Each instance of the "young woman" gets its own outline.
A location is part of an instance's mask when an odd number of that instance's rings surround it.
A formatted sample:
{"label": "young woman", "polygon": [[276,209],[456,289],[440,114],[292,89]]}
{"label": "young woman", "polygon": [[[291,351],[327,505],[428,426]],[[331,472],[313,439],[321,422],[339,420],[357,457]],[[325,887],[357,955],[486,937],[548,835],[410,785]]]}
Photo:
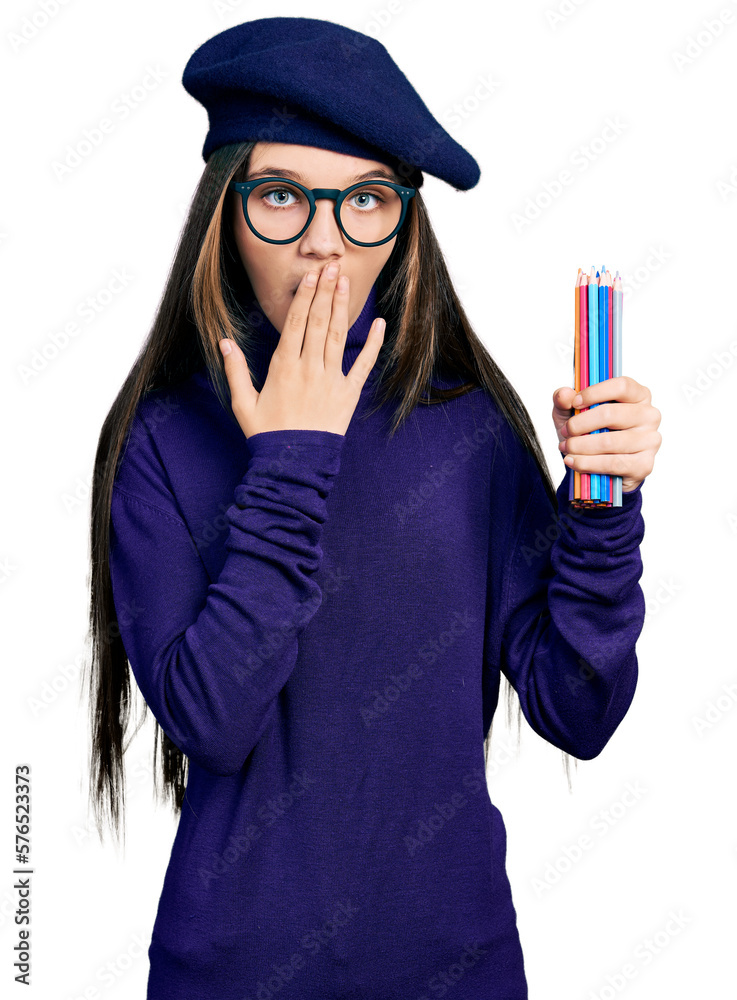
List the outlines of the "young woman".
{"label": "young woman", "polygon": [[571,416],[573,389],[554,391],[553,420],[572,469],[623,475],[622,507],[569,511],[566,476],[555,491],[526,408],[471,328],[451,282],[421,194],[424,169],[464,189],[479,179],[473,159],[445,135],[379,42],[329,22],[298,18],[267,18],[231,28],[205,43],[189,61],[183,82],[210,113],[204,168],[154,325],[101,430],[92,515],[91,791],[97,817],[119,830],[124,786],[123,746],[130,715],[130,669],[155,719],[164,788],[180,817],[149,948],[148,998],[377,998],[439,996],[453,985],[457,1000],[527,997],[527,981],[505,861],[506,826],[488,794],[484,764],[503,675],[532,728],[567,755],[588,760],[601,752],[631,704],[637,677],[635,645],[644,617],[639,546],[643,533],[640,490],[661,440],[649,390],[626,376],[585,389],[582,405],[606,404]]}

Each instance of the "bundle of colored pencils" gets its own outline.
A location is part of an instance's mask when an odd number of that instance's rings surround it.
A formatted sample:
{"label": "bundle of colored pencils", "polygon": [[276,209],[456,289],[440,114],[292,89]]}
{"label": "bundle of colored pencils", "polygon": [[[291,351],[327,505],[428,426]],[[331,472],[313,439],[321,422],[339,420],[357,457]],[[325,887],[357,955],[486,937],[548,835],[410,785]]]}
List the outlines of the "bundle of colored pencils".
{"label": "bundle of colored pencils", "polygon": [[[579,392],[591,385],[622,374],[621,324],[623,295],[621,278],[618,271],[613,281],[610,273],[603,266],[600,273],[592,266],[590,276],[578,269],[575,294],[574,388]],[[576,507],[622,506],[622,476],[577,472],[569,467],[569,502]],[[609,432],[607,427],[590,432],[595,434]],[[584,408],[573,412],[578,413],[588,408]]]}

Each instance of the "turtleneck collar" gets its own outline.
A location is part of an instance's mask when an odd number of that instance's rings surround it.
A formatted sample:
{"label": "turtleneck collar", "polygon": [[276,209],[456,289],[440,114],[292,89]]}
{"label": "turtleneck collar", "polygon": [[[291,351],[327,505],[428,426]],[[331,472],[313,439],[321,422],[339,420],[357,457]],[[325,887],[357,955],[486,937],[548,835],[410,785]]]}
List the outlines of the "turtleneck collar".
{"label": "turtleneck collar", "polygon": [[[251,295],[247,303],[247,313],[249,321],[255,332],[254,342],[249,347],[247,359],[251,371],[258,379],[258,384],[262,385],[265,380],[272,355],[280,339],[280,334],[265,315],[257,299]],[[377,315],[376,308],[376,283],[371,289],[364,305],[356,320],[348,331],[343,356],[342,370],[344,375],[349,371],[366,342],[367,337],[372,324]]]}

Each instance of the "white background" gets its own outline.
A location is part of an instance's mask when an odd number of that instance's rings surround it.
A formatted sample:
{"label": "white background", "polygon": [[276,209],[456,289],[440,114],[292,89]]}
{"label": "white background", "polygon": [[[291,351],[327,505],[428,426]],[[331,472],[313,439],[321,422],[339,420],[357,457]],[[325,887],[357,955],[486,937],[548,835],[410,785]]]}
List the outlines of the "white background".
{"label": "white background", "polygon": [[[490,790],[508,825],[508,865],[532,1000],[734,995],[734,900],[737,894],[734,778],[737,669],[733,647],[737,542],[737,491],[733,472],[737,334],[733,304],[737,218],[737,140],[733,126],[737,70],[737,3],[519,2],[272,3],[153,0],[46,2],[2,5],[3,160],[0,254],[5,362],[2,377],[5,472],[1,550],[5,696],[1,702],[4,778],[0,785],[0,931],[3,983],[13,975],[13,769],[26,761],[33,773],[33,986],[24,996],[137,998],[145,996],[148,944],[175,829],[174,816],[153,801],[151,719],[129,748],[126,852],[99,843],[87,811],[87,703],[79,700],[80,669],[87,652],[89,486],[101,424],[150,327],[192,192],[201,172],[206,113],[181,87],[182,68],[195,48],[218,31],[253,17],[282,14],[328,18],[380,38],[441,123],[478,159],[482,173],[476,189],[462,193],[427,175],[424,193],[454,280],[476,329],[531,411],[556,485],[564,474],[550,413],[554,389],[571,383],[574,285],[577,269],[603,264],[624,274],[623,371],[649,388],[662,417],[663,444],[643,489],[643,590],[649,611],[637,648],[641,675],[632,708],[599,758],[579,764],[569,793],[559,752],[524,725],[520,750],[503,760],[510,739],[501,706],[495,720]],[[115,129],[61,177],[54,169],[102,118],[115,118]],[[145,94],[125,120],[110,114],[115,102],[130,93]],[[80,332],[53,355],[51,344],[72,319]],[[129,274],[127,286],[103,305],[115,269]],[[564,852],[587,833],[592,846],[568,865]],[[78,308],[91,295],[101,306],[92,323],[80,319]],[[620,805],[628,783],[641,789],[636,802]],[[554,196],[556,177],[567,168],[572,180]],[[602,810],[612,810],[606,834],[596,833]],[[514,222],[537,202],[541,206],[525,226]],[[163,79],[141,92],[152,66]],[[558,870],[559,879],[540,892],[534,886]],[[107,962],[114,971],[109,986],[99,976]],[[668,922],[671,909],[682,915],[682,927]],[[621,979],[628,962],[637,975]]]}

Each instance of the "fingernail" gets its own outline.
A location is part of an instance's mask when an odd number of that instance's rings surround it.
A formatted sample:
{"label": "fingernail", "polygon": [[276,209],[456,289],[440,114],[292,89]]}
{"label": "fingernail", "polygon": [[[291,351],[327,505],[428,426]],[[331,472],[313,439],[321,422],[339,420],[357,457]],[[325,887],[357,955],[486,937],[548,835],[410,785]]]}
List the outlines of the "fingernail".
{"label": "fingernail", "polygon": [[326,272],[328,278],[333,278],[337,275],[338,271],[338,264],[333,263],[328,266]]}
{"label": "fingernail", "polygon": [[304,281],[306,286],[310,287],[314,287],[317,282],[317,276],[315,272],[309,271],[305,276]]}
{"label": "fingernail", "polygon": [[582,404],[582,397],[580,393],[574,397],[572,406],[575,408],[580,408]]}
{"label": "fingernail", "polygon": [[232,350],[232,346],[227,339],[225,339],[220,341],[220,348],[223,355],[229,355]]}

